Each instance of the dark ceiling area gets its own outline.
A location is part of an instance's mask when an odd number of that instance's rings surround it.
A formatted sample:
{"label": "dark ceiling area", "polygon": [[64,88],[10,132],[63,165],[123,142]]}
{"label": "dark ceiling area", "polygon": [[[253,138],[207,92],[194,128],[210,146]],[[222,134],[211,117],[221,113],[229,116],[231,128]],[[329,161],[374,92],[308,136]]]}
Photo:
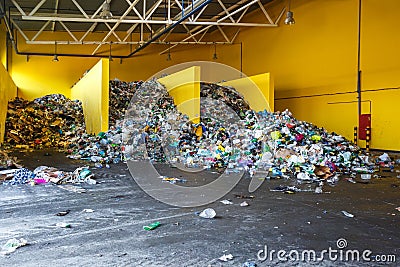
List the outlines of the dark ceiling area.
{"label": "dark ceiling area", "polygon": [[[269,14],[268,5],[275,0],[182,0],[73,0],[2,0],[1,7],[7,28],[13,41],[24,42],[28,45],[56,44],[63,45],[95,45],[89,56],[98,56],[100,47],[104,45],[134,45],[141,48],[151,43],[156,44],[168,44],[173,46],[188,44],[232,44],[240,30],[245,27],[276,27],[285,10],[286,5],[282,4],[282,11],[277,15],[273,16]],[[258,12],[266,17],[264,22],[253,22],[246,17],[250,12]],[[61,32],[65,37],[49,38],[46,32]],[[171,33],[180,33],[183,37],[179,40],[171,39]],[[212,34],[214,39],[210,39],[210,33],[218,32],[219,34]]]}

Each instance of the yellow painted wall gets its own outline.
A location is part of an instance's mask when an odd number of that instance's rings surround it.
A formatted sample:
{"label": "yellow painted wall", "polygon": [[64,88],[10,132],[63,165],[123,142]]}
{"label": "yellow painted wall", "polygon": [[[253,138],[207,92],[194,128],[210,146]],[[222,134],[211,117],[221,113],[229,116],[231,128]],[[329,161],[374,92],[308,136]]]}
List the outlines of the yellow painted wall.
{"label": "yellow painted wall", "polygon": [[[33,99],[47,94],[56,93],[61,93],[69,97],[70,89],[79,78],[97,62],[100,58],[65,57],[59,56],[59,62],[52,62],[52,56],[31,56],[17,55],[14,51],[12,54],[12,65],[10,69],[10,73],[19,89],[19,96],[28,99]],[[130,58],[121,60],[117,58],[110,62],[110,79],[117,78],[124,81],[146,80],[153,75],[164,69],[177,64],[189,61],[198,61],[211,60],[213,53],[213,45],[207,46],[184,45],[171,49],[171,61],[166,61],[167,55],[165,54],[159,55],[161,51],[169,47],[166,45],[150,45],[146,49]],[[43,52],[53,54],[55,51],[55,45],[28,45],[24,44],[23,37],[18,35],[19,42],[18,47],[20,52]],[[58,53],[90,54],[96,46],[86,45],[71,47],[59,44],[56,49]],[[131,50],[129,46],[121,46],[113,45],[113,55],[127,55]],[[44,40],[48,37],[62,39],[62,34],[43,32],[38,38],[38,40]],[[102,46],[98,53],[99,56],[109,56],[109,46]],[[26,32],[27,35],[31,37],[34,33]],[[123,37],[125,33],[116,33]],[[175,38],[183,38],[180,35]],[[223,58],[222,52],[219,57]],[[75,34],[78,38],[80,34]]]}
{"label": "yellow painted wall", "polygon": [[149,50],[145,49],[143,53],[128,59],[123,59],[121,64],[119,58],[110,63],[110,78],[112,79],[117,78],[126,81],[146,80],[148,79],[157,73],[169,67],[182,63],[190,61],[211,61],[213,53],[213,46],[206,46],[184,45],[180,47],[177,47],[171,50],[171,60],[167,62],[167,54],[160,55],[159,52],[169,47],[168,46],[160,45],[156,45],[152,46],[148,46]]}
{"label": "yellow painted wall", "polygon": [[[273,73],[275,85],[275,110],[290,109],[296,118],[312,122],[319,126],[343,135],[353,140],[353,127],[358,125],[357,103],[328,104],[334,102],[346,102],[357,101],[356,87],[357,83],[357,60],[358,0],[325,1],[315,0],[292,0],[292,9],[297,24],[290,26],[284,25],[282,19],[279,27],[262,29],[243,29],[236,40],[243,43],[243,71],[247,76],[265,72]],[[368,90],[400,86],[400,37],[397,27],[400,0],[362,0],[361,60],[363,100],[372,100],[372,134],[371,147],[377,149],[400,150],[400,143],[397,137],[400,127],[400,118],[395,101],[400,98],[400,90],[379,91],[367,93]],[[272,7],[272,13],[276,15],[287,1],[275,1]],[[362,113],[369,113],[369,103],[362,103]]]}
{"label": "yellow painted wall", "polygon": [[[329,96],[329,95],[324,96],[304,97],[310,95],[308,90],[300,90],[276,91],[279,96],[275,103],[276,105],[276,110],[284,110],[288,108],[298,120],[308,121],[320,127],[323,127],[330,132],[335,132],[346,136],[348,139],[353,140],[353,127],[357,125],[357,103],[351,101],[354,101],[356,97],[356,93]],[[300,96],[300,98],[296,98],[293,96]],[[340,103],[342,102],[351,102],[349,103]]]}
{"label": "yellow painted wall", "polygon": [[8,106],[8,101],[13,99],[16,97],[17,89],[16,85],[14,83],[6,70],[2,64],[0,64],[0,143],[2,143],[4,139],[5,128],[5,124]]}
{"label": "yellow painted wall", "polygon": [[70,90],[74,84],[82,75],[86,71],[98,61],[98,59],[82,59],[62,57],[59,58],[60,62],[53,62],[51,57],[30,56],[28,60],[26,56],[12,55],[12,66],[10,71],[13,79],[19,88],[18,93],[19,96],[25,99],[31,100],[48,94],[59,93],[64,95],[69,98],[71,97]]}
{"label": "yellow painted wall", "polygon": [[225,82],[221,84],[225,86],[230,86],[234,88],[243,95],[243,96],[247,101],[252,109],[256,111],[263,111],[265,110],[270,111],[274,111],[274,94],[273,79],[269,73],[264,73],[266,74],[261,74],[243,78]]}
{"label": "yellow painted wall", "polygon": [[174,98],[174,103],[179,111],[187,115],[192,122],[196,123],[200,123],[200,67],[196,66],[178,72],[159,79],[157,80],[165,86],[170,95]]}
{"label": "yellow painted wall", "polygon": [[6,67],[6,62],[7,58],[6,56],[7,52],[6,45],[6,29],[4,23],[1,23],[0,26],[0,61],[3,66]]}
{"label": "yellow painted wall", "polygon": [[73,87],[70,94],[72,99],[78,99],[82,102],[85,119],[86,129],[88,133],[96,134],[102,131],[108,131],[109,92],[109,64],[108,59],[102,59],[85,74]]}
{"label": "yellow painted wall", "polygon": [[0,69],[0,144],[4,141],[5,128],[5,124],[7,113],[8,105],[8,101],[14,99],[17,93],[17,88],[7,71],[5,70],[7,57],[6,56],[7,52],[6,45],[6,30],[4,24],[0,24],[0,62],[1,60]]}

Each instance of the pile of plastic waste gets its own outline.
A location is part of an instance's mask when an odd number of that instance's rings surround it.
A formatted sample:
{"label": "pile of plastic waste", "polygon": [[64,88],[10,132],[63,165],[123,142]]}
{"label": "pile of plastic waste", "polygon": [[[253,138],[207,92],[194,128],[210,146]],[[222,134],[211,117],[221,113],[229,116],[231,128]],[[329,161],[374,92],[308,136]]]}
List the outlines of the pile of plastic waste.
{"label": "pile of plastic waste", "polygon": [[124,122],[124,138],[126,157],[134,160],[147,158],[156,162],[169,162],[173,164],[182,164],[186,167],[220,168],[232,171],[244,170],[249,172],[251,176],[259,172],[268,172],[269,177],[289,178],[294,177],[300,180],[313,180],[317,181],[321,179],[335,181],[337,174],[356,172],[371,173],[374,169],[374,165],[366,154],[360,148],[336,133],[329,133],[324,129],[307,122],[296,120],[288,110],[281,112],[255,112],[251,110],[243,97],[232,88],[224,87],[214,84],[201,83],[201,96],[207,98],[203,101],[201,108],[201,120],[195,124],[179,112],[163,86],[156,81],[152,80],[142,84],[141,88],[135,93],[133,104],[129,109]]}
{"label": "pile of plastic waste", "polygon": [[105,132],[101,132],[96,135],[90,135],[85,132],[81,132],[71,138],[71,142],[67,150],[68,158],[87,160],[92,162],[97,168],[108,167],[110,163],[118,163],[124,160],[122,152],[122,131],[120,125],[121,120],[123,119],[130,102],[136,90],[142,83],[141,81],[135,82],[126,82],[116,79],[109,81],[109,130]]}
{"label": "pile of plastic waste", "polygon": [[22,145],[27,145],[34,148],[50,147],[65,148],[69,143],[70,137],[75,135],[79,132],[84,130],[84,119],[81,102],[75,100],[71,100],[60,94],[52,94],[30,101],[18,98],[8,103],[8,107],[6,123],[6,130],[5,143],[11,146]]}
{"label": "pile of plastic waste", "polygon": [[127,108],[136,90],[136,88],[140,86],[142,82],[141,81],[135,82],[126,82],[116,79],[109,81],[109,126],[111,127],[116,125],[117,121],[122,120],[125,114]]}
{"label": "pile of plastic waste", "polygon": [[337,179],[337,174],[370,173],[375,169],[372,160],[358,147],[343,137],[307,122],[296,120],[288,110],[281,112],[254,112],[242,96],[233,88],[210,83],[201,83],[201,96],[200,119],[191,120],[177,109],[172,98],[157,80],[129,83],[115,80],[110,82],[110,130],[96,135],[90,135],[85,132],[82,108],[80,101],[71,101],[61,95],[50,95],[30,101],[23,100],[18,98],[10,102],[6,126],[6,140],[8,144],[27,144],[33,147],[59,147],[66,148],[70,158],[91,160],[98,168],[130,159],[149,159],[154,162],[166,162],[191,168],[217,169],[221,171],[226,170],[235,172],[243,170],[249,172],[251,176],[260,173],[268,173],[269,177],[289,178],[294,177],[298,180],[305,180],[317,181],[321,179]]}
{"label": "pile of plastic waste", "polygon": [[76,136],[71,139],[71,143],[67,151],[68,157],[74,159],[87,160],[93,162],[97,168],[105,167],[109,167],[108,164],[112,163],[116,164],[123,160],[122,145],[122,131],[120,127],[112,128],[106,132],[101,132],[97,135],[82,134]]}

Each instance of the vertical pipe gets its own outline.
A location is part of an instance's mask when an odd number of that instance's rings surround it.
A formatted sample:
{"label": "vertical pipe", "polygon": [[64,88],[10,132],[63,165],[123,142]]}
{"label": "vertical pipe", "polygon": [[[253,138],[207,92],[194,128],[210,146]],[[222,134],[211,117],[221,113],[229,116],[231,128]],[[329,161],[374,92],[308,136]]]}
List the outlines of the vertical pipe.
{"label": "vertical pipe", "polygon": [[354,144],[357,145],[357,126],[355,126],[354,129]]}
{"label": "vertical pipe", "polygon": [[[140,42],[143,42],[144,38],[144,25],[143,23],[139,26],[141,26],[140,29]],[[146,17],[146,0],[143,0],[143,11],[142,15],[145,20]]]}
{"label": "vertical pipe", "polygon": [[361,0],[359,0],[358,20],[358,45],[357,50],[358,48],[357,55],[357,84],[358,104],[358,115],[361,115],[361,100],[362,102],[361,93],[361,67],[360,63],[361,51]]}
{"label": "vertical pipe", "polygon": [[371,131],[370,127],[367,127],[366,130],[366,151],[369,152],[370,148],[370,139]]}
{"label": "vertical pipe", "polygon": [[[10,55],[12,55],[12,49],[10,51],[8,47],[10,45],[12,48],[12,44],[13,36],[11,35],[11,27],[10,30],[6,34],[6,64],[5,68],[8,72],[9,71],[9,67]],[[7,17],[5,13],[6,13],[6,11],[5,0],[3,2],[2,10],[4,14],[4,20],[8,20],[8,25],[11,25],[10,15]],[[7,14],[11,14],[10,10],[11,6],[10,6],[8,10],[9,13]]]}
{"label": "vertical pipe", "polygon": [[241,79],[243,75],[242,72],[243,74],[243,61],[242,63],[243,59],[242,45],[242,41],[240,44],[240,65]]}

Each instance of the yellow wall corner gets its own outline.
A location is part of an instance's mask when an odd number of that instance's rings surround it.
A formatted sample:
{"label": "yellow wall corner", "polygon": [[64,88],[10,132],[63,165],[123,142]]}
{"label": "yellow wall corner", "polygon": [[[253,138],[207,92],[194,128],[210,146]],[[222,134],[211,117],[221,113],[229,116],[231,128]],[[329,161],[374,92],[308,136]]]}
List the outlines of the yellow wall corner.
{"label": "yellow wall corner", "polygon": [[187,115],[192,122],[196,123],[200,123],[200,67],[194,66],[189,68],[175,73],[162,78],[158,79],[159,82],[165,86],[170,95],[174,98],[174,102],[180,112]]}
{"label": "yellow wall corner", "polygon": [[225,82],[220,85],[226,86],[230,86],[234,88],[243,95],[244,99],[248,102],[251,108],[256,111],[261,111],[266,110],[270,112],[274,110],[274,92],[273,81],[271,77],[270,73],[265,73],[252,76]]}
{"label": "yellow wall corner", "polygon": [[14,99],[17,95],[17,88],[15,84],[6,70],[2,64],[0,64],[0,142],[1,144],[4,140],[5,130],[5,125],[8,107],[8,101]]}
{"label": "yellow wall corner", "polygon": [[82,103],[87,133],[96,134],[100,132],[108,130],[108,119],[109,85],[109,74],[108,59],[101,59],[75,84],[71,90],[71,98],[80,100]]}

